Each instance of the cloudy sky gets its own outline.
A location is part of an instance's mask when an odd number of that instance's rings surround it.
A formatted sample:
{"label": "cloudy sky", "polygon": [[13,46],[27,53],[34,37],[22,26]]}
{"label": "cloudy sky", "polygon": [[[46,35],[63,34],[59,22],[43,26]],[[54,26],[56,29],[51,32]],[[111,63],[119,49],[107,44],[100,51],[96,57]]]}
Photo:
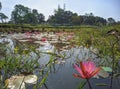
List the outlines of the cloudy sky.
{"label": "cloudy sky", "polygon": [[5,13],[10,19],[11,11],[15,8],[13,7],[17,4],[21,4],[28,7],[32,9],[37,9],[39,13],[43,13],[44,14],[46,19],[50,16],[48,15],[50,15],[54,14],[54,10],[58,8],[58,6],[59,4],[62,9],[64,4],[66,5],[66,10],[69,10],[75,13],[78,13],[80,15],[84,15],[85,13],[89,13],[91,12],[96,16],[104,17],[105,19],[109,17],[113,17],[114,19],[118,21],[119,20],[120,22],[120,0],[0,0],[0,1],[2,4],[2,8],[1,12]]}

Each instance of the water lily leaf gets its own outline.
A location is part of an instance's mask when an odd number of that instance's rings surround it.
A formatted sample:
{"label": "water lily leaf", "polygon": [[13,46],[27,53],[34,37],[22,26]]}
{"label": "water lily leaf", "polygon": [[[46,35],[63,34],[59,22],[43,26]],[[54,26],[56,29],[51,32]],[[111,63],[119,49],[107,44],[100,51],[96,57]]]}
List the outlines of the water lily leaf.
{"label": "water lily leaf", "polygon": [[15,76],[17,75],[10,77],[10,78],[5,80],[5,83],[7,87],[7,89],[25,89],[25,83],[36,84],[37,82],[37,76],[36,75],[32,75],[22,76],[24,75],[20,76]]}
{"label": "water lily leaf", "polygon": [[36,84],[37,82],[37,76],[35,75],[29,75],[25,76],[24,82],[27,83]]}
{"label": "water lily leaf", "polygon": [[102,67],[103,70],[108,72],[112,72],[112,69],[109,67]]}
{"label": "water lily leaf", "polygon": [[98,83],[100,84],[96,84],[96,86],[108,86],[108,84],[102,83]]}
{"label": "water lily leaf", "polygon": [[109,73],[103,70],[100,70],[99,74],[97,74],[101,77],[105,78],[109,77]]}
{"label": "water lily leaf", "polygon": [[25,89],[25,83],[23,82],[24,76],[13,76],[9,79],[5,80],[5,83],[7,87],[7,89]]}

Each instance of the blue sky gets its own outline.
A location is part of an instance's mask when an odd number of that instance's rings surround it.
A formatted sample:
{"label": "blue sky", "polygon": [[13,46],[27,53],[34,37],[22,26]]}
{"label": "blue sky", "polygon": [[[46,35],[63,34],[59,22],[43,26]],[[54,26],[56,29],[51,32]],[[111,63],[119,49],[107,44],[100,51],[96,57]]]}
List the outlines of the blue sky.
{"label": "blue sky", "polygon": [[109,17],[113,17],[117,22],[119,20],[120,22],[120,0],[1,0],[2,5],[2,9],[1,12],[5,13],[10,19],[11,11],[15,8],[13,7],[17,4],[21,4],[28,7],[32,9],[37,9],[39,13],[43,13],[44,14],[46,19],[50,16],[48,15],[50,15],[54,14],[54,10],[58,8],[58,6],[59,4],[62,9],[64,4],[66,5],[66,10],[69,10],[75,13],[78,13],[78,15],[84,15],[86,13],[90,13],[92,12],[95,16],[99,16],[105,18],[105,19]]}

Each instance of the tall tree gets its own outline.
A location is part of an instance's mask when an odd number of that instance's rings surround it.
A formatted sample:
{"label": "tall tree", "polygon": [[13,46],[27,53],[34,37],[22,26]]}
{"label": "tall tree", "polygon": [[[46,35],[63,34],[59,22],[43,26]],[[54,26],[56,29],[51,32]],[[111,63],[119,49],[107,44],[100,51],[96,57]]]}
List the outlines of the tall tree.
{"label": "tall tree", "polygon": [[73,25],[80,25],[81,23],[80,19],[81,19],[80,15],[79,17],[76,13],[72,15],[71,22]]}
{"label": "tall tree", "polygon": [[36,24],[36,20],[34,14],[33,13],[29,13],[25,15],[24,18],[24,23],[31,24]]}
{"label": "tall tree", "polygon": [[6,18],[7,20],[8,18],[4,13],[0,13],[0,19],[2,23],[6,22]]}
{"label": "tall tree", "polygon": [[114,19],[111,17],[107,19],[108,23],[108,24],[112,24],[116,23]]}
{"label": "tall tree", "polygon": [[[2,23],[6,22],[6,18],[7,20],[8,18],[4,13],[0,13],[0,19]],[[2,8],[2,3],[0,1],[0,11]]]}
{"label": "tall tree", "polygon": [[0,1],[0,11],[2,9],[2,5]]}
{"label": "tall tree", "polygon": [[40,23],[40,24],[44,22],[45,22],[45,16],[41,13],[39,14],[38,15],[38,23]]}
{"label": "tall tree", "polygon": [[20,23],[21,24],[25,22],[25,20],[24,16],[28,14],[29,13],[31,13],[31,9],[22,5],[18,4],[20,5],[17,5],[15,6],[13,11],[12,12],[11,17],[11,21],[13,21],[15,23]]}
{"label": "tall tree", "polygon": [[37,10],[35,9],[33,9],[32,12],[34,19],[34,24],[37,24],[38,22],[38,16],[39,14]]}
{"label": "tall tree", "polygon": [[41,12],[40,15],[36,9],[31,10],[31,9],[22,5],[17,5],[13,8],[16,8],[12,11],[11,18],[11,22],[18,24],[26,23],[29,24],[36,24],[40,23],[44,21],[44,16]]}
{"label": "tall tree", "polygon": [[62,25],[66,25],[71,24],[71,20],[72,16],[73,13],[70,11],[65,11],[65,9],[60,8],[60,5],[57,10],[54,11],[54,15],[49,16],[48,21],[50,23]]}

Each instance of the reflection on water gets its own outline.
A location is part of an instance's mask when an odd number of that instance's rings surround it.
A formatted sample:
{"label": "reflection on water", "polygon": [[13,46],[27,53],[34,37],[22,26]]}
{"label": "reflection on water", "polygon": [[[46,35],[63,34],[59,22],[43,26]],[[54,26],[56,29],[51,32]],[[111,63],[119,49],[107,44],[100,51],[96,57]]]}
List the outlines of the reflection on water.
{"label": "reflection on water", "polygon": [[[91,59],[95,59],[92,61],[96,61],[94,62],[99,63],[100,61],[97,57],[96,59],[96,55],[93,54],[89,51],[93,50],[97,50],[92,48],[92,47],[89,49],[86,48],[81,46],[82,47],[72,47],[69,49],[60,51],[56,49],[55,51],[55,46],[50,44],[47,40],[46,43],[42,46],[40,46],[36,49],[42,52],[47,52],[49,53],[54,52],[58,54],[64,55],[65,53],[65,57],[64,59],[60,58],[56,58],[56,59],[51,68],[49,75],[47,79],[46,86],[49,89],[77,89],[78,86],[83,79],[78,79],[74,78],[72,74],[75,72],[76,72],[73,68],[72,64],[76,62],[77,61],[88,60],[89,58]],[[109,89],[110,85],[109,85],[110,83],[110,78],[108,78],[102,79],[104,78],[97,79],[93,78],[90,80],[92,85],[93,89]],[[48,63],[50,59],[50,55],[48,54],[43,53],[43,55],[42,53],[38,62],[43,65],[44,65]],[[15,46],[15,43],[12,39],[8,38],[1,38],[0,40],[0,44],[7,42],[9,43],[7,43],[11,49],[12,50],[13,50]],[[120,79],[118,78],[119,79],[114,79],[113,84],[113,89],[119,89]],[[35,57],[37,55],[33,52],[31,52],[31,57]],[[98,86],[96,85],[102,84],[104,83],[108,85],[108,86]],[[86,83],[86,86],[82,89],[89,89],[88,85]],[[45,86],[44,86],[40,89],[45,89]],[[31,87],[28,88],[31,89]]]}
{"label": "reflection on water", "polygon": [[[80,83],[81,81],[82,83],[82,79],[78,79],[74,78],[72,74],[75,72],[71,64],[72,63],[68,63],[68,61],[65,65],[61,65],[61,68],[58,69],[60,70],[54,73],[50,73],[47,81],[47,85],[49,88],[50,89],[77,89],[77,88]],[[106,78],[108,79],[104,79],[100,78],[102,79],[92,79],[90,80],[92,85],[93,89],[109,89],[110,85],[109,87],[110,81],[110,79]],[[118,86],[120,83],[119,83],[120,81],[118,80],[114,80],[114,84],[113,89],[119,89],[119,86]],[[105,84],[104,83],[109,85],[107,86],[95,86],[98,84]],[[87,85],[82,89],[89,89],[88,85]]]}
{"label": "reflection on water", "polygon": [[44,52],[54,52],[54,46],[52,45],[47,41],[46,40],[46,44],[45,42],[43,46],[39,46],[39,48],[37,50]]}
{"label": "reflection on water", "polygon": [[[73,55],[69,58],[65,60],[67,61],[63,64],[54,64],[54,66],[51,71],[51,72],[48,77],[47,80],[46,84],[48,87],[48,89],[77,89],[79,84],[80,84],[80,81],[81,83],[83,79],[80,79],[74,78],[72,74],[75,72],[76,72],[73,68],[72,64],[75,63],[76,57],[79,53],[79,58],[81,59],[85,58],[84,59],[90,58],[88,57],[95,57],[95,55],[88,55],[89,50],[85,49],[87,48],[83,49],[73,48],[71,49],[66,52],[68,57],[71,53]],[[103,78],[95,79],[97,78],[93,78],[90,80],[92,85],[93,89],[109,89],[110,87],[110,78]],[[119,89],[119,86],[118,86],[120,83],[119,79],[114,79],[113,88],[114,89]],[[86,86],[82,89],[89,89],[88,85],[86,83]],[[81,52],[86,52],[82,55],[81,54]],[[86,55],[87,54],[86,58],[83,55]],[[101,85],[102,86],[97,86],[97,85]],[[42,89],[44,89],[43,87]],[[75,52],[72,52],[73,51]]]}

